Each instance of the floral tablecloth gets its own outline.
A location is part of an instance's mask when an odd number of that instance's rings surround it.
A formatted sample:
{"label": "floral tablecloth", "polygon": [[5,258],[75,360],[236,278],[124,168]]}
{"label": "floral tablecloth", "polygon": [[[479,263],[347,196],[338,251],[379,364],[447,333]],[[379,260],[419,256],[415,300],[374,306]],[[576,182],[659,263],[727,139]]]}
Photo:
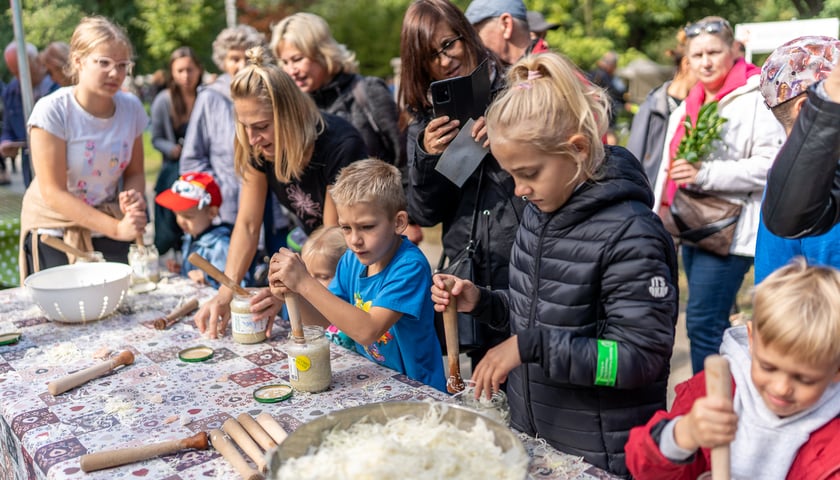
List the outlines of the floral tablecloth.
{"label": "floral tablecloth", "polygon": [[[19,343],[0,347],[0,480],[34,478],[67,479],[106,479],[145,478],[163,479],[238,478],[234,470],[215,450],[190,451],[89,474],[80,471],[79,458],[82,454],[182,438],[221,426],[225,420],[245,412],[254,416],[268,411],[288,432],[330,411],[374,402],[435,399],[447,401],[448,395],[411,380],[336,345],[331,345],[332,385],[327,392],[316,394],[296,393],[291,399],[274,405],[254,402],[252,392],[262,385],[289,380],[285,349],[288,327],[278,319],[271,340],[255,345],[241,345],[228,338],[213,340],[203,338],[189,320],[183,320],[167,330],[156,331],[151,324],[189,298],[208,299],[214,292],[177,277],[163,280],[153,292],[129,295],[115,315],[89,324],[64,324],[48,321],[22,288],[0,291],[0,332],[20,331],[23,335]],[[531,478],[578,479],[611,478],[602,471],[530,437],[520,435],[531,457]],[[49,382],[96,363],[94,355],[105,350],[116,352],[127,349],[133,352],[136,362],[53,398],[46,389]],[[204,344],[216,350],[213,359],[202,363],[184,363],[177,358],[181,349]]]}

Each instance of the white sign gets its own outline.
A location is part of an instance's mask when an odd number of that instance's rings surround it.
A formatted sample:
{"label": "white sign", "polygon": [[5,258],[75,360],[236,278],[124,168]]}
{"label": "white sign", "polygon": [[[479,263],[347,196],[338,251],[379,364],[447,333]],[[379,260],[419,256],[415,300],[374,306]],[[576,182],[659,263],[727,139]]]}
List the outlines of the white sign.
{"label": "white sign", "polygon": [[823,19],[795,20],[775,22],[749,23],[735,25],[735,39],[741,41],[745,47],[745,57],[747,61],[751,61],[752,53],[768,53],[786,42],[805,35],[837,37],[840,29],[840,20],[836,18],[827,18]]}

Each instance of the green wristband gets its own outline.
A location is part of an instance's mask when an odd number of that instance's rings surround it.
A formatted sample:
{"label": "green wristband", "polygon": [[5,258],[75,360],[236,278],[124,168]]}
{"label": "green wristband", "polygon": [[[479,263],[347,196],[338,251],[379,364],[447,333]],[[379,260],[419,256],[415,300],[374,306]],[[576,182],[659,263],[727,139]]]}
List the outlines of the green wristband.
{"label": "green wristband", "polygon": [[597,343],[598,352],[595,385],[604,386],[615,386],[617,377],[618,349],[617,341],[609,340],[598,340]]}

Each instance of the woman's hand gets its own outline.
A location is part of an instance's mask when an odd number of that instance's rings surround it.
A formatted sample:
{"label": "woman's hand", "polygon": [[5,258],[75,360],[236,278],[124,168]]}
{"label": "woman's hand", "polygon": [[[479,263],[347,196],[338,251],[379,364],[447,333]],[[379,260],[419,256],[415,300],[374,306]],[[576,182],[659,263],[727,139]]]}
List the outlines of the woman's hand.
{"label": "woman's hand", "polygon": [[738,418],[734,411],[731,399],[707,397],[698,398],[694,403],[690,412],[678,420],[674,429],[674,439],[681,448],[693,451],[701,447],[710,448],[727,445],[734,441],[738,422]]}
{"label": "woman's hand", "polygon": [[122,218],[118,221],[115,238],[116,240],[125,241],[132,241],[144,233],[145,227],[147,223],[147,219],[145,211],[132,208],[128,210]]}
{"label": "woman's hand", "polygon": [[472,380],[475,384],[475,398],[479,399],[483,392],[489,401],[493,393],[499,391],[501,384],[505,382],[510,371],[522,364],[518,346],[518,336],[514,335],[488,351],[473,371]]}
{"label": "woman's hand", "polygon": [[[478,303],[480,297],[480,293],[478,289],[471,281],[467,280],[461,279],[453,275],[445,274],[435,274],[432,279],[431,295],[434,303],[434,309],[439,312],[443,312],[453,296],[457,298],[457,310],[460,312],[469,312],[475,309]],[[450,293],[445,289],[445,280],[451,280],[454,282]]]}
{"label": "woman's hand", "polygon": [[270,261],[269,270],[269,287],[273,295],[282,299],[286,292],[298,292],[302,282],[311,277],[307,271],[306,268],[299,255],[286,248],[281,248],[278,252],[273,255]]}
{"label": "woman's hand", "polygon": [[266,337],[270,338],[275,318],[281,310],[283,305],[282,299],[277,297],[267,288],[262,288],[250,299],[250,311],[253,315],[253,320],[258,323],[264,319],[266,320]]}
{"label": "woman's hand", "polygon": [[423,148],[427,153],[437,155],[442,154],[448,145],[457,135],[459,131],[460,122],[456,119],[450,120],[448,116],[442,116],[433,119],[428,123],[424,131],[423,144]]}
{"label": "woman's hand", "polygon": [[230,318],[230,303],[233,298],[233,292],[227,287],[221,286],[217,294],[203,305],[201,307],[194,317],[194,321],[199,331],[204,334],[206,333],[209,338],[216,338],[225,332]]}
{"label": "woman's hand", "polygon": [[683,159],[677,159],[672,164],[670,172],[670,177],[680,186],[696,183],[695,181],[699,170],[701,166],[701,162],[690,163]]}

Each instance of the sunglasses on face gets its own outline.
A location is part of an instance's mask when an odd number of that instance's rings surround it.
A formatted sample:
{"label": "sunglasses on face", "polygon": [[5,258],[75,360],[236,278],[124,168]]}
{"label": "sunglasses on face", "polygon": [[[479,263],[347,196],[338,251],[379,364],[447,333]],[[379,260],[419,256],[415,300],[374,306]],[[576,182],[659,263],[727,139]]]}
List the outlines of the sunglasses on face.
{"label": "sunglasses on face", "polygon": [[728,22],[724,20],[716,20],[718,21],[701,22],[695,23],[688,26],[684,29],[687,38],[694,38],[702,33],[717,34],[726,29],[732,30]]}

